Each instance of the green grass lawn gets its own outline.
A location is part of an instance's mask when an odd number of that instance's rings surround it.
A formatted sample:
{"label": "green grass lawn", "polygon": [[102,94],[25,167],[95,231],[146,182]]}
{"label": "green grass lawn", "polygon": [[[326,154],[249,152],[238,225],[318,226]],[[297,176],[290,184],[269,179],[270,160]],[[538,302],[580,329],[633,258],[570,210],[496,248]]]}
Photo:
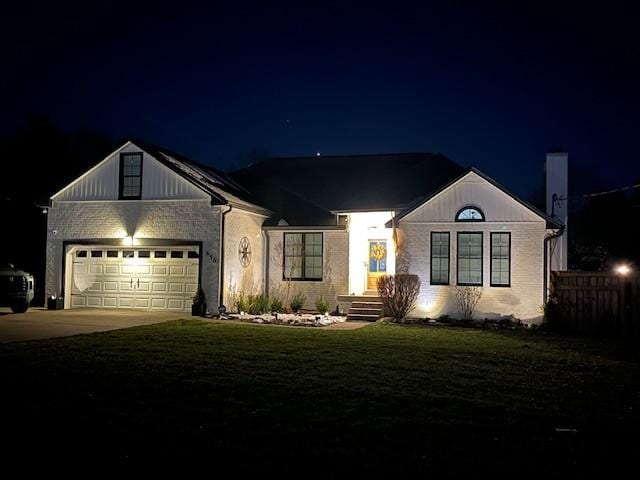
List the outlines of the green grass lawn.
{"label": "green grass lawn", "polygon": [[[323,470],[432,470],[451,474],[480,469],[557,473],[617,464],[638,448],[640,360],[632,350],[604,342],[547,335],[541,332],[501,331],[375,324],[356,331],[333,331],[214,323],[196,320],[185,320],[112,332],[0,346],[0,372],[4,421],[3,436],[15,439],[10,458],[35,454],[128,463],[192,461],[233,463],[237,471],[308,468],[311,473]],[[559,433],[556,428],[578,430]]]}

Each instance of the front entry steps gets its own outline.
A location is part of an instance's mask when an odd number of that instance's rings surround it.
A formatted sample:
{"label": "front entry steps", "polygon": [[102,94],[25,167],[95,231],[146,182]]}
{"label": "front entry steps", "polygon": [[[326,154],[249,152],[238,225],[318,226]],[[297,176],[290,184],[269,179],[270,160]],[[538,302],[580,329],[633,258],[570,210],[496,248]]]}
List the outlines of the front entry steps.
{"label": "front entry steps", "polygon": [[383,305],[379,298],[375,298],[364,300],[352,301],[351,306],[348,312],[347,320],[372,321],[373,322],[381,318],[383,314]]}

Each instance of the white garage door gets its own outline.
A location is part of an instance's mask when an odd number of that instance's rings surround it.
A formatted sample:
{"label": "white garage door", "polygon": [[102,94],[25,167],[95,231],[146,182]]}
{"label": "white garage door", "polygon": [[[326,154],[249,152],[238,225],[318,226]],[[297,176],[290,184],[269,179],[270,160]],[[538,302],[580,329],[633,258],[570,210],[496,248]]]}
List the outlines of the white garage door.
{"label": "white garage door", "polygon": [[77,246],[72,251],[73,259],[71,307],[130,308],[158,310],[174,310],[187,311],[191,309],[192,299],[198,287],[199,253],[197,247],[118,248],[110,247],[91,247]]}

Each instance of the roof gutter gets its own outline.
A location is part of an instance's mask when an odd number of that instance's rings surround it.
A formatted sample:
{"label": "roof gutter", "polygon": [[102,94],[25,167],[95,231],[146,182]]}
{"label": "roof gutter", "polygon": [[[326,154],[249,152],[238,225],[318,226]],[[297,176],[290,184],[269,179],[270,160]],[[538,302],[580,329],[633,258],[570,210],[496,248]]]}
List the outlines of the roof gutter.
{"label": "roof gutter", "polygon": [[549,257],[548,259],[549,245],[550,241],[559,237],[563,235],[565,230],[565,226],[561,225],[557,232],[554,233],[545,237],[543,242],[544,244],[544,249],[543,290],[543,305],[547,302],[548,298],[548,280],[550,275],[549,266]]}
{"label": "roof gutter", "polygon": [[228,213],[232,211],[233,207],[231,205],[227,205],[229,210],[222,212],[220,222],[220,237],[219,260],[219,280],[218,284],[219,292],[219,302],[218,307],[224,304],[223,303],[224,292],[223,287],[224,255],[225,226],[225,218]]}

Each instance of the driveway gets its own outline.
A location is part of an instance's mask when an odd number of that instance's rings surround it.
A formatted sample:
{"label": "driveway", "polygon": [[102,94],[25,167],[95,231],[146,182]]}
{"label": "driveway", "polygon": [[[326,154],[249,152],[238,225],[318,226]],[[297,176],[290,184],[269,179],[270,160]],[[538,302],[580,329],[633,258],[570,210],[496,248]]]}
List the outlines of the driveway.
{"label": "driveway", "polygon": [[67,310],[49,310],[37,308],[30,308],[25,314],[13,314],[9,308],[0,308],[0,343],[5,342],[41,339],[121,329],[136,326],[153,324],[183,318],[190,318],[190,313],[178,312],[157,312],[121,309],[116,310],[91,308]]}

